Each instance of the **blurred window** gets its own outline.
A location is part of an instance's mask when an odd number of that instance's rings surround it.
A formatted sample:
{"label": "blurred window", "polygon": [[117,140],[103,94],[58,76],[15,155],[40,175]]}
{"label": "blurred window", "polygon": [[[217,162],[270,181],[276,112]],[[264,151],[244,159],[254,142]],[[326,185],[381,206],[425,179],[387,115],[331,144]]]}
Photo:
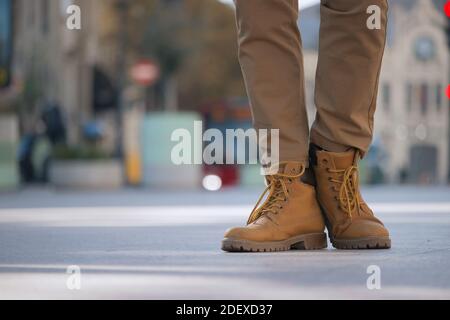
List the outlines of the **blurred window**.
{"label": "blurred window", "polygon": [[42,4],[41,8],[42,12],[42,22],[41,20],[42,26],[42,32],[45,36],[48,33],[49,29],[49,19],[50,15],[49,12],[50,8],[49,4],[49,0],[42,0]]}
{"label": "blurred window", "polygon": [[390,84],[386,83],[383,86],[383,104],[385,111],[389,111],[390,110],[391,98],[391,89]]}
{"label": "blurred window", "polygon": [[30,27],[33,27],[35,23],[35,1],[33,1],[24,7],[28,8],[28,20],[27,18]]}
{"label": "blurred window", "polygon": [[436,106],[438,111],[440,111],[442,107],[442,103],[443,87],[441,84],[437,84],[436,89],[435,96],[436,94]]}
{"label": "blurred window", "polygon": [[426,83],[422,83],[420,87],[420,102],[422,116],[427,114],[428,104],[428,86]]}
{"label": "blurred window", "polygon": [[413,99],[413,86],[411,83],[407,83],[406,88],[406,103],[407,111],[411,111],[413,108],[412,109]]}
{"label": "blurred window", "polygon": [[0,0],[0,88],[6,87],[10,84],[11,76],[11,71],[12,43],[12,0]]}
{"label": "blurred window", "polygon": [[117,105],[117,91],[114,86],[113,82],[107,74],[96,65],[93,69],[93,106],[95,113],[109,110],[115,108]]}

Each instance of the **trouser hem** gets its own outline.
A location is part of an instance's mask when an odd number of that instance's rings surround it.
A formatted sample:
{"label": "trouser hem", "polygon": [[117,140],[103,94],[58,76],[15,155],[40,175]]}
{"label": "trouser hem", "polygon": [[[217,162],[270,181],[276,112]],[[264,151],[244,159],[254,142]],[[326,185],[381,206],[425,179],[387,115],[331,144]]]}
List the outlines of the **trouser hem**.
{"label": "trouser hem", "polygon": [[326,138],[321,135],[317,132],[312,130],[311,135],[311,143],[312,143],[327,151],[332,152],[345,152],[349,150],[350,148],[354,148],[359,150],[361,158],[363,158],[367,152],[367,148],[362,148],[361,146],[351,145],[345,145],[337,143]]}

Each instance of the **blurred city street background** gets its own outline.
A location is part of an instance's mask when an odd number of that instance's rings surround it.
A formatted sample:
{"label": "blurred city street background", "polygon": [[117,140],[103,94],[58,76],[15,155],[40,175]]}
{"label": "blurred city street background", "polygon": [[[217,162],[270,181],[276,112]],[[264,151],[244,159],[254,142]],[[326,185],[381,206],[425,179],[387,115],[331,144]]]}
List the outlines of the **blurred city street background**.
{"label": "blurred city street background", "polygon": [[[192,143],[203,142],[195,135],[194,122],[202,121],[203,129],[248,129],[253,125],[238,60],[233,1],[199,0],[0,0],[0,298],[61,298],[65,299],[104,298],[198,299],[221,298],[301,299],[306,298],[426,298],[450,299],[450,107],[450,26],[444,11],[445,0],[390,0],[388,39],[381,76],[373,146],[361,164],[360,177],[364,186],[363,194],[392,232],[393,248],[387,251],[338,251],[331,249],[314,252],[296,251],[266,255],[227,254],[220,251],[220,241],[226,228],[244,223],[264,185],[257,165],[176,165],[171,162],[172,132],[182,127],[192,134]],[[302,1],[299,21],[304,49],[305,85],[310,124],[315,119],[314,86],[320,16],[318,1]],[[80,266],[82,276],[81,290],[69,290],[66,285],[68,266]],[[369,266],[379,266],[381,271],[381,290],[369,290],[366,284]]]}

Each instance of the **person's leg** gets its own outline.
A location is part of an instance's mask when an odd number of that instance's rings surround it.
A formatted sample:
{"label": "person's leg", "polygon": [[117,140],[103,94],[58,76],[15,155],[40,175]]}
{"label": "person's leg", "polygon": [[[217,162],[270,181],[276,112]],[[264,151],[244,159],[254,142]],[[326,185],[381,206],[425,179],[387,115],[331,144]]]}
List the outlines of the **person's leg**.
{"label": "person's leg", "polygon": [[[359,190],[358,161],[367,151],[371,142],[373,130],[373,116],[375,111],[379,76],[385,44],[388,6],[386,0],[326,0],[321,3],[321,21],[319,55],[315,98],[318,112],[311,133],[311,163],[315,174],[318,199],[326,219],[331,241],[336,248],[344,249],[389,248],[391,244],[389,233],[363,200]],[[379,10],[381,29],[369,29],[366,23],[372,11],[368,8]]]}
{"label": "person's leg", "polygon": [[[363,154],[367,151],[372,140],[373,128],[373,118],[376,106],[379,76],[386,40],[387,11],[388,7],[387,0],[322,0],[318,66],[316,76],[315,102],[317,107],[317,115],[311,131],[311,142],[329,151],[341,152],[353,148],[359,149]],[[368,8],[374,5],[381,9],[381,29],[368,29],[366,20],[371,16],[367,12]]]}
{"label": "person's leg", "polygon": [[266,176],[268,196],[261,206],[256,205],[245,227],[232,228],[226,232],[221,248],[226,251],[256,251],[265,252],[287,250],[292,248],[301,249],[318,249],[327,247],[324,223],[313,186],[303,183],[301,179],[308,164],[308,148],[309,132],[305,105],[302,55],[299,31],[297,26],[298,12],[298,0],[236,0],[239,41],[239,57],[251,105],[255,129],[280,129],[280,169],[278,173]]}
{"label": "person's leg", "polygon": [[279,129],[280,161],[297,161],[308,166],[308,148],[309,132],[305,102],[303,61],[300,36],[297,24],[298,16],[298,0],[235,0],[239,43],[239,58],[253,115],[255,129]]}

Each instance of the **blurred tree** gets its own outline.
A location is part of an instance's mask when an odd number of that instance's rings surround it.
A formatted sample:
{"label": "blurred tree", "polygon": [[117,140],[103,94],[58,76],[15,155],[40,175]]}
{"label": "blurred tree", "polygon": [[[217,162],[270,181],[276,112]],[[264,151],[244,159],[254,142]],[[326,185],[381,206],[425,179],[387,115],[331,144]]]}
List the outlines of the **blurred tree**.
{"label": "blurred tree", "polygon": [[161,68],[162,76],[156,87],[158,105],[173,109],[179,97],[180,109],[195,109],[205,102],[231,96],[239,96],[246,95],[240,69],[237,59],[237,46],[234,14],[233,9],[229,6],[214,0],[138,0],[133,2],[130,12],[131,18],[128,26],[129,38],[129,47],[134,57],[150,57],[157,61]]}
{"label": "blurred tree", "polygon": [[160,104],[167,110],[174,110],[178,109],[178,97],[176,77],[184,58],[187,54],[187,48],[181,37],[182,30],[189,27],[189,22],[183,10],[183,5],[181,1],[169,1],[156,1],[145,32],[144,39],[144,46],[143,50],[145,55],[153,57],[159,64],[162,72],[159,87]]}
{"label": "blurred tree", "polygon": [[205,102],[231,96],[245,96],[245,89],[237,57],[237,48],[235,16],[232,8],[218,1],[204,0],[186,0],[186,13],[190,22],[190,28],[185,28],[183,39],[189,41],[189,54],[179,73],[180,91],[181,100],[187,103],[188,107],[194,107]]}

